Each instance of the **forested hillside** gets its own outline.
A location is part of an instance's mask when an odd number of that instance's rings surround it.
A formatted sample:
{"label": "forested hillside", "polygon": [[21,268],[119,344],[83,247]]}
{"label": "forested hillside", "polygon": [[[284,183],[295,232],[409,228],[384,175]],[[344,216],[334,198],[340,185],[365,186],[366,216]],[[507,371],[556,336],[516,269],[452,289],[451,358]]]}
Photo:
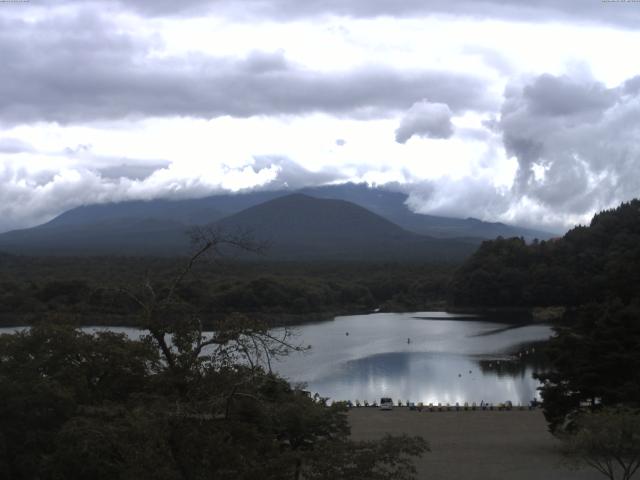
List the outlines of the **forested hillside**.
{"label": "forested hillside", "polygon": [[589,226],[575,227],[562,238],[526,244],[523,239],[513,238],[484,242],[475,254],[457,271],[451,286],[451,298],[454,305],[477,306],[518,306],[579,305],[590,302],[599,302],[616,298],[625,303],[640,297],[640,200],[634,200],[618,207],[595,215]]}
{"label": "forested hillside", "polygon": [[640,408],[640,200],[633,200],[614,209],[596,214],[589,226],[575,228],[559,239],[527,245],[522,239],[500,239],[483,243],[479,250],[457,271],[451,285],[451,296],[455,305],[494,306],[542,306],[557,305],[567,307],[565,313],[555,327],[556,334],[546,349],[553,368],[538,375],[543,384],[541,391],[544,401],[545,414],[552,430],[574,429],[578,411],[587,410],[598,411],[604,407]]}

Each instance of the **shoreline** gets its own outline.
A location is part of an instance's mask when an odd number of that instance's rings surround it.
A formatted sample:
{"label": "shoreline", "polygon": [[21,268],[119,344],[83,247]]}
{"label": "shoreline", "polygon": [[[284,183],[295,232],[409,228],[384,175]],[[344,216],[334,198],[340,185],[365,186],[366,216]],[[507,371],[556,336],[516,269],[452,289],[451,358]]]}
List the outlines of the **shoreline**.
{"label": "shoreline", "polygon": [[[340,310],[300,313],[281,312],[277,313],[253,312],[218,312],[203,316],[203,324],[206,328],[217,318],[236,313],[265,322],[271,327],[292,327],[333,320],[337,317],[381,313],[423,313],[430,312],[445,313],[451,316],[450,318],[429,317],[415,316],[416,319],[434,320],[473,321],[487,321],[488,316],[493,323],[503,323],[513,325],[520,325],[540,323],[550,323],[554,318],[537,314],[535,309],[493,309],[448,307],[440,305],[425,305],[412,309],[400,309],[393,311],[382,309],[347,308]],[[90,313],[61,312],[40,312],[6,313],[0,314],[0,328],[21,327],[29,326],[42,321],[48,317],[55,322],[61,317],[81,327],[99,326],[104,327],[137,327],[138,323],[136,314]]]}

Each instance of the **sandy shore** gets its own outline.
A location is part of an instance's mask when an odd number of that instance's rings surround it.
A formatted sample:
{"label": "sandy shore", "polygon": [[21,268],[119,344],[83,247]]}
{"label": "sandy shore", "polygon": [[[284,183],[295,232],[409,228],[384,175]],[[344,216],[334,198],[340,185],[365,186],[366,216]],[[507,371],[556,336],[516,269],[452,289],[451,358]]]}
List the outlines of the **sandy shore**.
{"label": "sandy shore", "polygon": [[379,438],[386,433],[397,435],[405,433],[409,435],[420,435],[430,443],[431,450],[416,462],[419,479],[436,480],[594,480],[605,478],[594,470],[588,469],[573,471],[567,468],[557,450],[558,442],[549,434],[541,411],[499,411],[419,412],[397,407],[390,411],[380,411],[374,408],[353,408],[349,414],[353,438],[362,440]]}

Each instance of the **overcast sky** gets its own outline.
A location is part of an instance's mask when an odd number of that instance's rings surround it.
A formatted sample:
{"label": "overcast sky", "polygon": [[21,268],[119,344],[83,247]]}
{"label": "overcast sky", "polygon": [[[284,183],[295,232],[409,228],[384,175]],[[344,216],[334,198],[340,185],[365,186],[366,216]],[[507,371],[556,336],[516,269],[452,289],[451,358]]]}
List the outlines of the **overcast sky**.
{"label": "overcast sky", "polygon": [[512,0],[102,0],[32,0],[25,2],[0,2],[0,231],[37,225],[68,209],[83,204],[134,199],[199,197],[227,190],[300,186],[349,181],[402,184],[412,209],[423,213],[479,218],[561,231],[588,220],[594,212],[640,195],[640,73],[637,55],[640,45],[640,1],[534,0],[527,2]]}

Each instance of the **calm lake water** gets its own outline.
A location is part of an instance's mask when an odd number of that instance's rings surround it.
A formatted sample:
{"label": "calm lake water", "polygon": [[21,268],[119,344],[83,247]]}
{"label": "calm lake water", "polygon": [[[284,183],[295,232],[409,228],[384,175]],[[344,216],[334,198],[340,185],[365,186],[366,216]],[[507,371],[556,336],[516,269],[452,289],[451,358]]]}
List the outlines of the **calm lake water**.
{"label": "calm lake water", "polygon": [[[387,396],[397,400],[428,403],[503,402],[526,403],[537,396],[538,383],[532,376],[533,372],[544,367],[536,363],[535,349],[531,345],[549,338],[552,332],[548,325],[509,325],[471,317],[463,318],[440,312],[418,312],[414,313],[382,313],[337,317],[331,321],[321,322],[297,327],[297,342],[313,347],[309,352],[293,354],[274,363],[272,368],[294,383],[303,382],[308,385],[307,389],[335,400],[379,401],[380,397]],[[111,328],[134,337],[140,332],[129,328]],[[0,329],[0,333],[6,333],[13,329]]]}
{"label": "calm lake water", "polygon": [[471,318],[464,320],[442,312],[386,313],[338,317],[332,321],[313,324],[300,327],[298,340],[313,347],[307,354],[296,354],[276,364],[274,368],[292,381],[306,382],[310,391],[338,400],[379,401],[380,396],[388,396],[396,400],[431,403],[502,402],[509,400],[515,403],[525,403],[536,397],[539,384],[531,375],[543,366],[537,364],[530,344],[548,339],[552,332],[548,325],[509,325]]}

